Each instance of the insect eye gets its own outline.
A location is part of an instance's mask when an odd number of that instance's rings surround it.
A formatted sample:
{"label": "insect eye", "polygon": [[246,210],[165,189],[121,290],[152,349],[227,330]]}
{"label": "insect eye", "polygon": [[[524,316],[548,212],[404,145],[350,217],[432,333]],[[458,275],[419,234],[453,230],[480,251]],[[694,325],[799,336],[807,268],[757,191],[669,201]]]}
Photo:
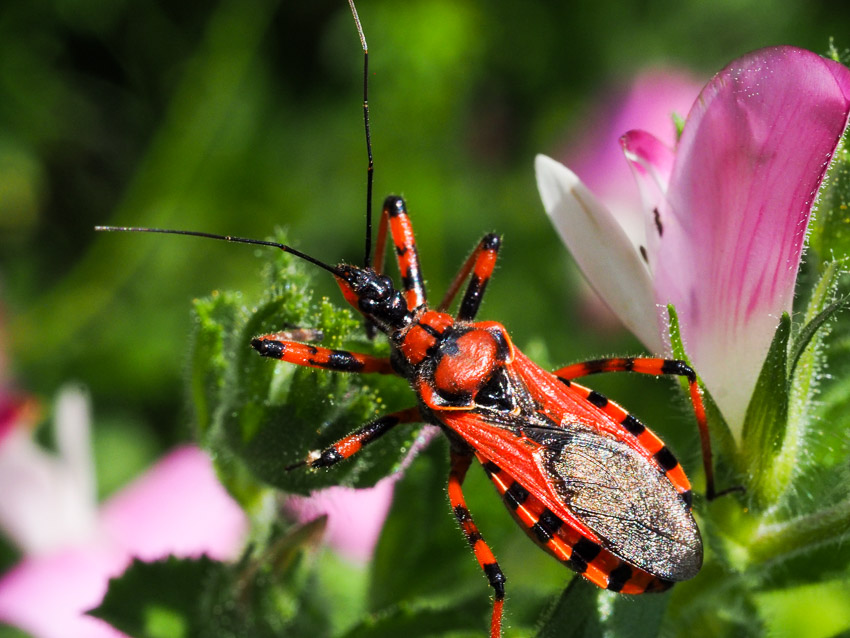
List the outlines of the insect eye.
{"label": "insect eye", "polygon": [[514,407],[514,398],[510,382],[504,370],[500,368],[493,373],[485,384],[481,388],[475,396],[475,403],[481,406],[506,411],[511,411]]}

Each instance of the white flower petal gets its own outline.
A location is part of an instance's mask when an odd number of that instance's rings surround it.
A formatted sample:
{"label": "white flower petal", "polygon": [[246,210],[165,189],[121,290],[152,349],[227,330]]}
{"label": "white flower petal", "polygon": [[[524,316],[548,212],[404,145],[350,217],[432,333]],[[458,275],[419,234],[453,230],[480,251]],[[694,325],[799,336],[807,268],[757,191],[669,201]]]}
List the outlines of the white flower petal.
{"label": "white flower petal", "polygon": [[80,390],[72,389],[62,391],[57,401],[55,421],[59,456],[43,450],[32,437],[32,424],[25,422],[16,423],[0,445],[0,525],[8,535],[26,554],[40,554],[73,544],[92,536],[97,524],[97,515],[93,468],[90,450],[90,431],[87,400]]}
{"label": "white flower petal", "polygon": [[584,185],[574,173],[555,160],[543,155],[537,155],[535,165],[538,187],[546,211],[556,229],[590,284],[630,331],[634,333],[653,352],[661,352],[663,348],[651,280],[647,267],[627,233],[611,214]]}

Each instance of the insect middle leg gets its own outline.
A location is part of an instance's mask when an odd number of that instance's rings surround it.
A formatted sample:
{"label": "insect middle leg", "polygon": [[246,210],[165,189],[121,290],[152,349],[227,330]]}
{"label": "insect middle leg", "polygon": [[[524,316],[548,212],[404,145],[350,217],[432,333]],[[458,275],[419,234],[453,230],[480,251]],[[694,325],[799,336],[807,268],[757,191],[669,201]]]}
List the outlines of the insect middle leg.
{"label": "insect middle leg", "polygon": [[286,471],[300,467],[307,466],[314,468],[329,467],[356,454],[366,445],[378,439],[399,424],[422,422],[421,414],[418,408],[408,408],[382,417],[370,422],[321,451],[311,452],[305,460],[286,467]]}
{"label": "insect middle leg", "polygon": [[505,589],[505,578],[491,550],[482,537],[467,507],[462,490],[462,484],[472,460],[472,455],[452,451],[451,457],[451,466],[448,484],[448,494],[453,511],[469,544],[473,550],[477,561],[487,577],[490,585],[495,592],[493,609],[491,619],[491,638],[498,638],[501,634],[501,628]]}
{"label": "insect middle leg", "polygon": [[493,232],[483,237],[476,248],[463,265],[454,279],[438,309],[442,311],[446,310],[453,300],[465,279],[471,274],[470,281],[462,299],[456,319],[467,321],[473,321],[478,311],[487,285],[495,267],[501,242],[500,237]]}
{"label": "insect middle leg", "polygon": [[706,482],[706,499],[711,500],[725,493],[740,489],[736,487],[717,493],[715,489],[711,443],[705,409],[699,389],[696,373],[686,362],[680,360],[646,357],[626,357],[597,359],[573,364],[554,371],[555,375],[566,382],[575,378],[603,372],[634,372],[656,376],[665,375],[673,375],[685,377],[688,383],[690,397],[698,425]]}

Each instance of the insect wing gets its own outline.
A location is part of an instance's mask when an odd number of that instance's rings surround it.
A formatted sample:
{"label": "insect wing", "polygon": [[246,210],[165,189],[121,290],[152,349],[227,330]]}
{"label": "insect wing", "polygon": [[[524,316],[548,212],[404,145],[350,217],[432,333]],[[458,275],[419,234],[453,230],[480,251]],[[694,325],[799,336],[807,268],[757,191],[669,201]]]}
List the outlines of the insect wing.
{"label": "insect wing", "polygon": [[568,426],[562,430],[545,432],[543,453],[536,455],[539,464],[566,507],[598,536],[603,547],[625,561],[661,578],[672,581],[686,580],[696,575],[702,564],[702,543],[698,529],[691,513],[684,501],[663,473],[635,450],[622,442],[586,428]]}
{"label": "insect wing", "polygon": [[[604,411],[564,385],[555,377],[539,368],[518,353],[515,361],[519,375],[536,404],[542,407],[554,426],[537,426],[530,422],[524,433],[543,447],[533,455],[544,479],[570,514],[592,531],[605,549],[634,566],[665,580],[678,581],[693,577],[702,565],[702,541],[688,503],[650,452],[642,448],[638,440]],[[646,430],[646,436],[659,445],[664,445]]]}
{"label": "insect wing", "polygon": [[623,561],[665,581],[681,581],[694,576],[702,564],[702,541],[687,502],[649,452],[613,418],[527,359],[518,350],[509,375],[516,403],[514,411],[484,410],[442,415],[442,420],[476,450],[479,458],[507,471],[519,485],[568,526]]}

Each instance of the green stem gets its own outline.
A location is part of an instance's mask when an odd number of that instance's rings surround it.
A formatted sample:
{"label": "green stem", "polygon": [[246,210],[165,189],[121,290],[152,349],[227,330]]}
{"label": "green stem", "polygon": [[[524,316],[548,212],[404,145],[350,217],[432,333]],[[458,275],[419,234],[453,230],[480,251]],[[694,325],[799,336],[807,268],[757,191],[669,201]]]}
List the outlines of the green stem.
{"label": "green stem", "polygon": [[848,534],[850,530],[850,498],[849,496],[832,507],[785,522],[765,525],[758,530],[749,548],[750,564],[761,564],[782,559],[787,559],[797,554],[825,543],[837,541]]}

